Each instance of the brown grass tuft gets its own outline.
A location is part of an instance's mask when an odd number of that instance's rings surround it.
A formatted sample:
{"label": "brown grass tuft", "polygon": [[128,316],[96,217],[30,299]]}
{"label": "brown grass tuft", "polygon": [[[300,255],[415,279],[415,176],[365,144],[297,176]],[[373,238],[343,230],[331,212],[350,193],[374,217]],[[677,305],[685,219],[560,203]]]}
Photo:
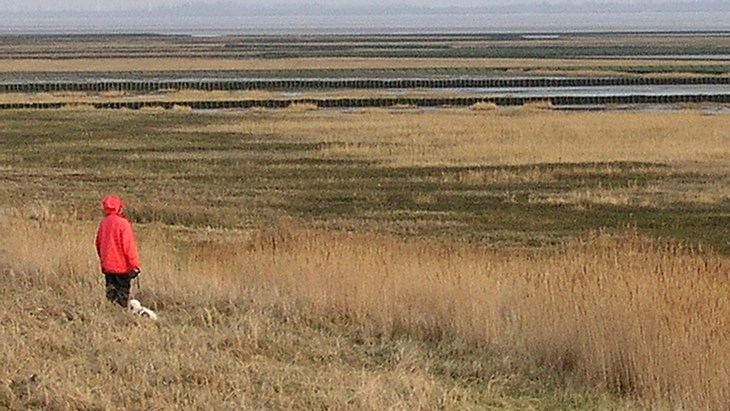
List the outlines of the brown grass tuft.
{"label": "brown grass tuft", "polygon": [[478,102],[472,106],[472,109],[479,111],[494,111],[498,109],[500,107],[496,104],[491,102]]}
{"label": "brown grass tuft", "polygon": [[186,112],[190,112],[192,111],[192,107],[188,106],[190,105],[178,104],[174,104],[172,108],[173,111]]}

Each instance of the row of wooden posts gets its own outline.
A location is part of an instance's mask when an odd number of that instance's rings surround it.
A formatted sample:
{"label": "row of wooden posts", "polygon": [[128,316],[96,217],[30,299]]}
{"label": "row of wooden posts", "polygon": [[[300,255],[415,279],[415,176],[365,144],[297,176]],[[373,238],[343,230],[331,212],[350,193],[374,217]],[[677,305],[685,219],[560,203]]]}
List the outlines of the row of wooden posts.
{"label": "row of wooden posts", "polygon": [[252,90],[295,90],[318,89],[415,89],[419,88],[432,89],[455,88],[537,88],[623,86],[648,85],[730,85],[730,76],[684,77],[636,77],[586,77],[564,78],[452,78],[440,79],[412,78],[388,79],[384,78],[322,79],[189,79],[135,80],[42,81],[0,82],[0,93],[76,92],[100,92],[123,91],[143,93],[177,90],[229,91]]}
{"label": "row of wooden posts", "polygon": [[296,106],[321,108],[416,107],[464,107],[477,106],[481,103],[502,106],[519,106],[534,103],[548,103],[556,106],[571,107],[652,104],[660,105],[690,103],[711,103],[730,104],[730,94],[690,94],[688,95],[626,95],[604,96],[559,96],[543,98],[525,97],[496,97],[492,98],[474,97],[433,97],[351,98],[324,98],[318,99],[308,98],[274,99],[211,100],[167,101],[119,101],[84,103],[46,102],[0,103],[0,109],[57,109],[81,105],[101,109],[129,109],[134,110],[150,108],[174,109],[178,107],[202,110],[265,108],[278,109]]}

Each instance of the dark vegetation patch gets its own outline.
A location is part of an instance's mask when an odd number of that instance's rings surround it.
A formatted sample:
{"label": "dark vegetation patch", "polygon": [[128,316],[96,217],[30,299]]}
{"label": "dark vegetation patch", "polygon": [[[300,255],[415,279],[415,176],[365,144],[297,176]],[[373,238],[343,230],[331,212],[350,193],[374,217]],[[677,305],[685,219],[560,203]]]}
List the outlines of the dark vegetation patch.
{"label": "dark vegetation patch", "polygon": [[[192,115],[188,113],[127,113],[54,111],[50,112],[0,112],[2,161],[0,199],[9,207],[39,200],[76,211],[80,218],[98,218],[98,199],[107,192],[122,192],[128,197],[131,217],[139,222],[159,221],[169,224],[197,227],[246,227],[271,225],[271,218],[295,218],[306,223],[337,229],[359,228],[400,234],[457,238],[489,243],[539,246],[597,229],[613,230],[631,226],[653,235],[711,246],[729,255],[730,202],[707,204],[660,202],[650,207],[628,204],[564,203],[541,200],[565,195],[576,190],[620,190],[628,186],[640,187],[655,184],[708,184],[706,174],[674,172],[668,165],[636,162],[536,164],[504,167],[390,167],[371,160],[323,157],[321,151],[331,143],[296,142],[287,136],[181,132],[182,127],[203,127],[218,121],[215,115]],[[513,180],[475,181],[459,178],[467,173],[499,173],[518,176]],[[525,173],[539,176],[531,179],[519,179]]]}

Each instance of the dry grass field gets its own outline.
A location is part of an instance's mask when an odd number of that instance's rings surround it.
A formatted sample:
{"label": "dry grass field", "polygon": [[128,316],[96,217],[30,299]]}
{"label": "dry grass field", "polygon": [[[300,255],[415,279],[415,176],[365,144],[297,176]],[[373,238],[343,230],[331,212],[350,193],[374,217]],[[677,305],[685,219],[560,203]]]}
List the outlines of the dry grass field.
{"label": "dry grass field", "polygon": [[726,383],[730,367],[724,348],[728,342],[728,258],[654,241],[630,232],[619,236],[598,235],[572,241],[555,250],[539,252],[492,250],[465,243],[445,244],[287,227],[259,230],[194,233],[196,241],[175,241],[176,232],[158,224],[139,227],[145,270],[137,296],[160,312],[160,322],[133,318],[102,301],[101,283],[89,238],[93,238],[94,224],[60,217],[32,220],[21,214],[2,218],[4,275],[2,323],[3,367],[0,403],[8,409],[200,409],[464,409],[722,409],[730,398]]}
{"label": "dry grass field", "polygon": [[[730,155],[727,115],[694,110],[659,112],[561,112],[535,107],[421,111],[412,109],[332,111],[297,106],[289,110],[202,113],[190,111],[8,111],[0,113],[0,267],[2,275],[0,406],[9,409],[132,409],[555,410],[722,409],[730,402],[728,342]],[[143,272],[136,295],[161,314],[159,323],[133,317],[105,303],[92,242],[102,196],[113,191],[127,200],[140,244]]]}
{"label": "dry grass field", "polygon": [[[450,59],[444,58],[308,58],[254,59],[168,58],[132,58],[100,59],[93,58],[85,59],[74,58],[62,59],[0,59],[0,73],[19,72],[124,72],[147,71],[161,72],[170,71],[255,71],[286,70],[294,67],[298,70],[364,70],[381,69],[386,70],[409,69],[439,69],[462,68],[492,70],[512,70],[516,73],[530,71],[539,74],[566,70],[572,72],[583,70],[588,74],[620,72],[624,69],[651,66],[668,66],[667,60],[621,59],[558,59],[496,58],[491,59],[475,58]],[[672,61],[671,65],[687,67],[688,72],[693,67],[705,65],[725,65],[711,60]]]}

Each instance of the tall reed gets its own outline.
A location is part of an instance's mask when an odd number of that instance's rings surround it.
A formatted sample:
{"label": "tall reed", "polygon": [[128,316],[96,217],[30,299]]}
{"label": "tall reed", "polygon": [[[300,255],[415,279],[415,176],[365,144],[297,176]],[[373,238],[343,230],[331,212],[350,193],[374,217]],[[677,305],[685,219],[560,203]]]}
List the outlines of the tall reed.
{"label": "tall reed", "polygon": [[[289,226],[249,232],[193,232],[185,234],[186,241],[175,240],[165,226],[151,225],[139,229],[148,303],[172,319],[179,300],[195,298],[199,305],[259,288],[280,296],[279,305],[291,301],[307,301],[325,318],[364,327],[370,335],[393,336],[406,334],[429,340],[459,339],[498,355],[505,369],[498,372],[548,376],[581,386],[597,387],[659,407],[668,406],[695,409],[721,409],[730,402],[730,356],[725,348],[730,342],[729,261],[710,252],[645,238],[630,230],[619,236],[600,234],[569,242],[555,250],[539,251],[497,250],[464,243],[438,243],[364,234],[323,232]],[[87,278],[97,270],[90,240],[94,229],[87,224],[71,221],[37,221],[5,216],[0,261],[15,271],[35,271],[41,279],[46,273],[61,270],[75,280]]]}

